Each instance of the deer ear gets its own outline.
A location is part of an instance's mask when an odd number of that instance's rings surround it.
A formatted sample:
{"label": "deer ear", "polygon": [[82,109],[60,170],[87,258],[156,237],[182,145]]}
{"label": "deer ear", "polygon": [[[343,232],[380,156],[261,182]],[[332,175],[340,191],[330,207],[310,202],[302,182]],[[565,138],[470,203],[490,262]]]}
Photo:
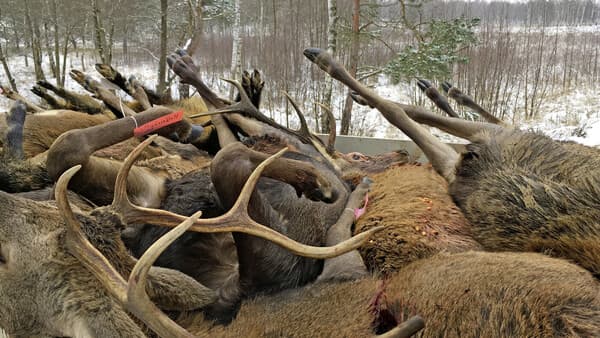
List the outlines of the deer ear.
{"label": "deer ear", "polygon": [[150,298],[160,309],[168,311],[172,310],[183,311],[187,311],[201,308],[215,301],[217,297],[215,292],[201,284],[194,279],[183,273],[175,270],[157,267],[152,267],[149,272],[148,277],[148,282],[146,286],[146,290]]}

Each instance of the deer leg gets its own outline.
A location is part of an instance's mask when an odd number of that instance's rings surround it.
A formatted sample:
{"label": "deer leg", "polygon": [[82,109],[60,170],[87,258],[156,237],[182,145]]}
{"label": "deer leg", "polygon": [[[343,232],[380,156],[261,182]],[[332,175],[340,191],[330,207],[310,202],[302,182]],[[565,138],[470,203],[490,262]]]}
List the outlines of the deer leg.
{"label": "deer leg", "polygon": [[[167,59],[169,65],[173,71],[180,77],[182,82],[190,84],[196,88],[200,96],[204,99],[207,104],[217,109],[225,107],[225,103],[211,90],[208,88],[198,75],[198,70],[190,56],[182,52],[171,54]],[[231,131],[224,118],[217,114],[216,115],[212,115],[211,120],[217,132],[221,149],[228,145],[237,142],[237,139]]]}
{"label": "deer leg", "polygon": [[[138,101],[144,110],[149,109],[152,105],[150,104],[148,96],[141,84],[135,77],[131,76],[128,80],[119,72],[109,65],[97,63],[95,66],[96,70],[106,79],[120,88],[132,97]],[[70,72],[71,77],[81,84],[85,82],[86,75],[78,71],[74,70]],[[93,93],[95,93],[94,89]]]}
{"label": "deer leg", "polygon": [[23,145],[23,129],[26,113],[26,105],[20,101],[15,101],[6,117],[7,126],[6,139],[4,153],[5,158],[16,160],[21,160],[24,158]]}
{"label": "deer leg", "polygon": [[331,76],[355,91],[364,98],[373,106],[380,111],[385,118],[391,123],[399,128],[421,148],[439,174],[443,176],[448,182],[453,182],[455,177],[455,168],[459,158],[458,154],[450,146],[443,143],[414,121],[407,115],[405,111],[392,102],[384,99],[368,88],[360,83],[349,74],[345,68],[335,61],[327,52],[314,48],[304,50],[306,57],[325,71]]}
{"label": "deer leg", "polygon": [[[400,109],[404,110],[409,117],[416,122],[437,128],[455,136],[466,139],[472,142],[477,141],[481,132],[486,131],[491,132],[495,130],[498,130],[499,126],[489,123],[469,121],[457,118],[442,116],[434,114],[423,108],[418,106],[392,102],[394,104]],[[363,105],[367,105],[374,108],[368,101],[357,93],[351,93],[351,97],[359,104]]]}
{"label": "deer leg", "polygon": [[44,109],[26,99],[17,92],[16,92],[9,88],[4,86],[0,86],[0,94],[14,101],[20,100],[23,104],[25,104],[27,111],[34,112],[39,112],[44,111]]}
{"label": "deer leg", "polygon": [[72,108],[67,106],[67,102],[63,99],[61,98],[57,98],[51,95],[42,87],[36,85],[32,87],[31,92],[45,100],[52,109],[70,109]]}
{"label": "deer leg", "polygon": [[[264,81],[262,81],[260,73],[258,70],[254,69],[253,73],[251,74],[246,71],[243,72],[241,85],[252,103],[257,109],[259,108],[262,90],[264,86]],[[235,100],[239,102],[241,98],[240,94],[238,93]]]}
{"label": "deer leg", "polygon": [[46,81],[38,81],[37,84],[42,87],[52,91],[57,95],[62,98],[76,110],[86,112],[90,114],[97,114],[103,112],[103,108],[101,104],[96,101],[88,95],[83,95],[72,92],[67,90],[63,88],[57,87]]}
{"label": "deer leg", "polygon": [[[46,164],[49,176],[55,180],[65,171],[74,165],[81,164],[83,168],[73,179],[72,189],[83,194],[98,204],[106,204],[111,202],[114,182],[121,164],[120,162],[98,158],[91,156],[95,151],[125,140],[134,136],[133,129],[172,112],[168,109],[156,107],[138,114],[135,117],[110,121],[103,124],[84,129],[72,130],[65,133],[58,137],[49,149]],[[158,207],[164,193],[164,179],[153,174],[148,169],[135,167],[128,179],[128,188],[141,205]],[[181,121],[175,124],[160,129],[158,133],[164,135],[170,135],[174,133],[182,140],[187,140],[189,136],[193,134],[190,124],[185,121]]]}
{"label": "deer leg", "polygon": [[132,98],[138,101],[144,110],[148,109],[152,106],[150,102],[147,94],[142,85],[135,77],[131,76],[128,82],[128,87],[130,88],[128,92]]}
{"label": "deer leg", "polygon": [[399,108],[403,109],[410,118],[419,123],[437,128],[455,136],[466,139],[472,142],[479,140],[481,132],[492,132],[499,130],[500,126],[494,124],[483,122],[469,121],[462,119],[437,115],[432,113],[421,107],[399,103],[395,103]]}
{"label": "deer leg", "polygon": [[490,113],[485,109],[473,101],[471,97],[463,93],[458,89],[448,82],[444,82],[442,85],[444,90],[450,98],[454,99],[458,104],[470,108],[476,112],[486,120],[487,122],[500,125],[504,125],[505,123]]}
{"label": "deer leg", "polygon": [[130,88],[128,87],[126,77],[116,70],[110,65],[97,63],[95,64],[95,68],[103,77],[123,90],[129,94],[132,94],[129,92]]}
{"label": "deer leg", "polygon": [[[212,178],[222,203],[226,207],[233,205],[244,184],[256,166],[270,156],[250,149],[238,142],[227,146],[217,153],[211,164]],[[311,200],[329,202],[338,197],[339,193],[332,186],[326,177],[322,175],[316,167],[307,162],[284,158],[279,158],[268,166],[261,175],[292,185],[299,197],[302,193]],[[226,172],[230,175],[222,175]]]}
{"label": "deer leg", "polygon": [[[139,82],[135,85],[132,85],[132,77],[136,82],[135,77],[131,76],[128,81],[126,77],[110,65],[97,63],[95,64],[95,68],[104,78],[117,86],[141,103],[145,110],[146,109],[153,105],[165,105],[173,103],[171,99],[157,93]],[[145,96],[145,100],[139,98],[143,98]],[[146,102],[149,105],[146,107]]]}
{"label": "deer leg", "polygon": [[262,91],[264,87],[264,81],[262,80],[260,72],[258,70],[254,69],[251,78],[251,88],[250,86],[251,91],[249,96],[250,96],[252,102],[257,108],[258,109],[260,105],[260,103]]}
{"label": "deer leg", "polygon": [[4,148],[0,165],[0,186],[2,190],[12,193],[29,191],[41,189],[52,184],[44,166],[34,160],[24,160],[23,148],[22,144],[23,140],[23,128],[26,112],[26,105],[19,101],[15,101],[6,117],[8,127],[5,136]]}
{"label": "deer leg", "polygon": [[445,97],[441,95],[437,89],[431,85],[431,83],[426,80],[420,79],[416,82],[418,86],[435,105],[443,111],[447,113],[450,117],[459,118],[458,114],[454,111]]}
{"label": "deer leg", "polygon": [[[321,282],[335,280],[352,280],[368,275],[366,267],[362,258],[357,250],[353,250],[343,255],[325,260],[323,270],[317,279],[317,282]],[[371,182],[368,178],[363,180],[350,195],[344,211],[338,220],[327,232],[326,245],[329,246],[334,245],[352,237],[352,233],[351,228],[354,222],[354,211],[360,207],[368,191]]]}
{"label": "deer leg", "polygon": [[70,70],[70,76],[87,90],[93,93],[98,98],[104,102],[107,106],[117,117],[121,118],[125,116],[133,116],[137,113],[127,106],[122,100],[109,90],[101,86],[100,82],[88,75],[77,70]]}

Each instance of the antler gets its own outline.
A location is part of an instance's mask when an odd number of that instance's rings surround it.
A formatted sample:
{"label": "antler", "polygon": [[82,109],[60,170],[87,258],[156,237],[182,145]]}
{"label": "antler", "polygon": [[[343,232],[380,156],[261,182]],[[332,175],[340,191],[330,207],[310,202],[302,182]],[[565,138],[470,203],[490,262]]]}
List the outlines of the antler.
{"label": "antler", "polygon": [[66,245],[68,249],[103,285],[108,292],[129,311],[141,320],[149,327],[162,337],[195,337],[174,322],[151,302],[145,290],[146,278],[151,265],[167,246],[184,233],[199,216],[200,212],[193,215],[152,245],[135,266],[127,283],[108,261],[83,235],[79,221],[75,218],[67,198],[67,187],[70,180],[80,169],[82,165],[77,165],[64,172],[56,183],[55,196],[59,210],[67,225]]}
{"label": "antler", "polygon": [[128,309],[138,317],[146,322],[145,318],[153,323],[152,329],[162,337],[192,337],[194,336],[171,320],[154,305],[146,292],[145,287],[148,273],[153,264],[168,246],[170,245],[188,230],[197,219],[201,216],[202,212],[198,211],[152,244],[135,265],[129,277],[127,293],[128,301]]}
{"label": "antler", "polygon": [[334,155],[335,151],[336,129],[336,125],[335,118],[330,108],[327,106],[321,103],[317,102],[318,105],[324,110],[327,115],[328,120],[329,124],[329,134],[327,147],[327,151],[330,155]]}
{"label": "antler", "polygon": [[[287,149],[287,147],[260,164],[249,177],[233,207],[226,214],[213,218],[196,220],[190,228],[191,231],[207,233],[228,232],[242,232],[266,239],[279,245],[300,256],[322,259],[334,257],[355,249],[359,247],[374,233],[382,229],[381,227],[362,233],[332,247],[317,247],[301,244],[251,219],[248,213],[248,204],[255,186],[264,168],[283,154]],[[150,137],[135,148],[125,160],[116,180],[113,202],[111,208],[122,216],[125,223],[149,223],[162,226],[173,227],[184,221],[185,217],[165,210],[145,208],[133,205],[128,198],[126,190],[126,181],[128,173],[136,158],[147,145],[153,141],[154,137]]]}
{"label": "antler", "polygon": [[55,197],[58,208],[67,225],[66,245],[69,251],[87,267],[102,283],[111,293],[115,298],[121,302],[125,303],[127,299],[125,291],[126,287],[126,283],[119,273],[114,269],[108,261],[85,237],[82,233],[80,223],[75,217],[69,204],[67,196],[67,186],[71,178],[81,169],[81,165],[77,165],[64,172],[57,181],[55,191]]}
{"label": "antler", "polygon": [[406,338],[410,337],[415,334],[421,330],[425,327],[425,323],[422,317],[416,315],[407,320],[396,327],[383,334],[378,335],[375,337],[382,338]]}
{"label": "antler", "polygon": [[[325,148],[324,143],[317,137],[310,132],[307,122],[302,111],[294,99],[286,92],[282,91],[288,100],[292,105],[298,116],[300,121],[300,127],[298,131],[293,132],[302,140],[303,138],[310,142],[313,146],[333,167],[337,172],[341,172],[340,167],[330,155],[329,148]],[[335,132],[335,120],[333,120],[334,124],[334,134]],[[330,124],[332,119],[330,114]]]}

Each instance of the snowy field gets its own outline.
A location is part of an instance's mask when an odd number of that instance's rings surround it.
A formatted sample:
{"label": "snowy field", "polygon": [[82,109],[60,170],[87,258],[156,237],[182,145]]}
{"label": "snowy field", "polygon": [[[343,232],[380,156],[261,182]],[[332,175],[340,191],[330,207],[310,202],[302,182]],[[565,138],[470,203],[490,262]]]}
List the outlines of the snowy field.
{"label": "snowy field", "polygon": [[[600,91],[596,88],[576,88],[553,96],[541,105],[540,119],[528,121],[515,121],[516,126],[522,129],[541,132],[559,140],[571,140],[590,146],[600,146]],[[397,129],[391,125],[375,110],[354,104],[353,108],[352,125],[353,134],[380,138],[409,139]],[[24,65],[24,57],[11,57],[9,62],[20,93],[35,102],[39,99],[28,90],[35,84],[33,67],[30,59],[29,68]],[[415,90],[415,84],[402,83],[397,85],[391,84],[386,76],[380,75],[374,88],[381,96],[399,102],[409,102],[409,94]],[[153,86],[156,78],[156,65],[148,64],[138,64],[134,66],[121,65],[116,67],[125,74],[134,75],[144,83]],[[217,76],[203,76],[208,86],[223,96],[228,96],[229,85],[219,80]],[[333,111],[338,119],[343,105],[345,89],[338,87],[334,91]],[[272,116],[278,123],[285,124],[286,118],[283,107],[264,111],[265,115]],[[467,142],[433,128],[431,132],[445,142],[458,143]],[[65,88],[79,92],[84,92],[82,88],[67,75]],[[68,59],[68,68],[81,69],[81,58],[73,56]],[[12,102],[0,96],[0,111],[6,111]],[[86,59],[86,72],[100,78],[93,68],[93,63]],[[290,128],[298,127],[298,118],[292,113],[289,117]],[[7,85],[7,79],[1,71],[0,84]],[[307,119],[310,125],[314,126],[314,117],[309,113]],[[267,77],[265,91],[277,91],[276,87],[270,89]],[[179,96],[174,85],[174,97]],[[55,83],[55,79],[48,77],[48,81]],[[437,111],[432,105],[427,108]],[[47,77],[51,72],[46,70]],[[267,109],[266,104],[263,109]]]}

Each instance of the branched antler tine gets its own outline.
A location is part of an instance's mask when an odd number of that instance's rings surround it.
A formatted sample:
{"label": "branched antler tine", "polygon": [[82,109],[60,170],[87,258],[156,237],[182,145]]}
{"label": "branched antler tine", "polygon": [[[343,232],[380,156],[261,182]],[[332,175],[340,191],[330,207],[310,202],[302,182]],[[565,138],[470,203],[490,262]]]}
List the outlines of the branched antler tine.
{"label": "branched antler tine", "polygon": [[321,103],[317,103],[325,112],[327,114],[329,125],[329,134],[327,146],[327,150],[328,154],[333,156],[335,152],[335,143],[337,130],[336,129],[336,123],[335,118],[330,108],[327,106]]}
{"label": "branched antler tine", "polygon": [[116,182],[115,180],[114,195],[112,205],[113,208],[119,211],[123,211],[134,207],[130,201],[127,194],[127,178],[133,164],[137,158],[145,148],[147,146],[158,136],[156,135],[152,135],[143,142],[138,145],[126,158],[117,175]]}
{"label": "branched antler tine", "polygon": [[254,117],[257,117],[258,115],[262,115],[251,102],[245,91],[242,86],[239,82],[235,80],[222,78],[221,80],[225,81],[231,84],[237,88],[239,92],[241,100],[233,105],[216,110],[215,112],[227,113],[228,112],[236,112],[241,111],[249,114]]}
{"label": "branched antler tine", "polygon": [[311,134],[307,123],[303,113],[297,103],[286,91],[282,91],[282,92],[286,97],[290,103],[291,103],[299,118],[300,122],[300,128],[299,130],[300,134],[301,134],[307,138],[311,139]]}
{"label": "branched antler tine", "polygon": [[[353,237],[332,247],[315,247],[299,243],[271,229],[252,220],[248,214],[247,207],[254,187],[264,167],[283,154],[284,150],[276,154],[272,160],[268,159],[257,167],[246,183],[238,199],[230,211],[224,215],[210,219],[198,219],[189,230],[206,233],[229,232],[242,232],[269,240],[298,255],[311,258],[323,259],[337,256],[360,247],[372,234],[384,228],[382,227],[374,228]],[[154,138],[150,137],[134,149],[126,159],[117,177],[115,189],[115,197],[111,207],[123,216],[124,222],[145,222],[169,227],[173,227],[185,220],[185,217],[165,210],[144,208],[133,205],[128,199],[126,189],[126,182],[127,174],[137,156]]]}
{"label": "branched antler tine", "polygon": [[229,112],[230,111],[215,110],[217,111],[212,111],[201,113],[195,114],[188,117],[193,118],[204,116],[209,116],[214,115],[221,114]]}
{"label": "branched antler tine", "polygon": [[294,131],[292,131],[278,124],[274,121],[266,116],[258,110],[250,100],[242,86],[238,81],[229,79],[223,79],[222,80],[230,83],[236,87],[240,93],[241,101],[234,104],[228,107],[222,108],[215,111],[216,112],[224,113],[235,112],[243,112],[258,120],[271,126],[275,128],[284,130],[295,135]]}
{"label": "branched antler tine", "polygon": [[412,317],[394,328],[383,334],[375,336],[381,338],[407,338],[412,336],[421,330],[425,327],[425,323],[422,317],[417,315]]}
{"label": "branched antler tine", "polygon": [[146,292],[147,276],[149,271],[153,264],[166,248],[187,231],[200,216],[202,212],[199,211],[193,215],[163,236],[150,246],[135,265],[130,275],[128,283],[127,295],[128,299],[127,308],[146,323],[152,323],[151,327],[160,337],[194,337],[190,333],[181,327],[173,321],[159,309],[152,302]]}
{"label": "branched antler tine", "polygon": [[242,221],[247,221],[249,225],[247,229],[247,233],[259,236],[275,243],[298,255],[315,258],[327,258],[336,256],[355,249],[362,245],[372,234],[384,228],[382,227],[374,228],[353,237],[334,246],[328,247],[313,247],[301,244],[252,220],[247,213],[248,204],[255,186],[263,170],[271,163],[281,156],[287,151],[287,147],[268,158],[255,168],[253,172],[247,180],[236,202],[227,215],[236,215],[242,218]]}
{"label": "branched antler tine", "polygon": [[107,260],[85,237],[82,233],[79,221],[75,218],[67,198],[67,187],[70,180],[81,168],[80,164],[64,172],[57,181],[55,191],[55,197],[57,205],[67,225],[67,235],[65,239],[67,248],[85,267],[91,271],[94,275],[115,298],[124,304],[127,300],[126,289],[126,282]]}

